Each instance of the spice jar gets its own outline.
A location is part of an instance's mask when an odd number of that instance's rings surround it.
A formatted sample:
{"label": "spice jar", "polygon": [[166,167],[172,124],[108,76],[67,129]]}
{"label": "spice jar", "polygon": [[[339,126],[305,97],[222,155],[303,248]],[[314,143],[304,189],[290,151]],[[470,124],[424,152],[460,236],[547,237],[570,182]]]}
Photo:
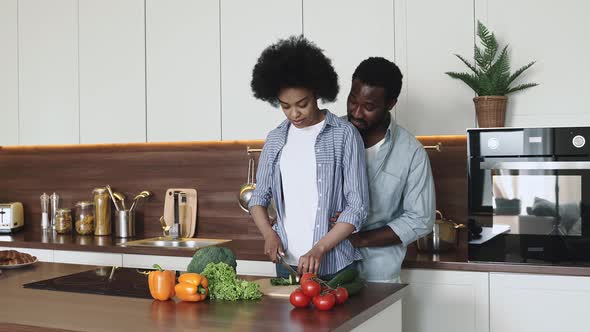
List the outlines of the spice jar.
{"label": "spice jar", "polygon": [[111,235],[111,214],[109,196],[108,192],[106,188],[97,188],[93,190],[94,197],[95,217],[95,226],[94,235]]}
{"label": "spice jar", "polygon": [[95,220],[94,211],[94,203],[85,201],[76,203],[76,220],[75,222],[76,232],[81,235],[86,235],[94,233],[94,218]]}
{"label": "spice jar", "polygon": [[70,233],[72,228],[72,222],[71,209],[67,208],[61,208],[56,210],[56,218],[55,229],[58,234],[63,234]]}

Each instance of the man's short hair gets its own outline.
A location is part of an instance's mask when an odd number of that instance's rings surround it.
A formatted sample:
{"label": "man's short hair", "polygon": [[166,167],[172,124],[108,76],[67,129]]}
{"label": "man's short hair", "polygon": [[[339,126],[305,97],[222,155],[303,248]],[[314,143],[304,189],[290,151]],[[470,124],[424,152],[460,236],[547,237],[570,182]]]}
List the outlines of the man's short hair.
{"label": "man's short hair", "polygon": [[403,75],[397,65],[387,59],[380,57],[370,57],[360,63],[352,75],[352,79],[358,79],[364,84],[375,87],[383,87],[385,91],[385,101],[386,103],[392,100],[397,100],[401,91]]}

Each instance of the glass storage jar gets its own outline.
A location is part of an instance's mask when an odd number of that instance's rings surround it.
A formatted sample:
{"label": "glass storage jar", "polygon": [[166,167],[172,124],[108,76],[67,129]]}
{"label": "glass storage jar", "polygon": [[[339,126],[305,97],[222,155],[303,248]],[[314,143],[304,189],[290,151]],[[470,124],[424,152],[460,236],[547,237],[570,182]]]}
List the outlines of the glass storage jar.
{"label": "glass storage jar", "polygon": [[76,219],[75,224],[76,232],[81,235],[86,235],[94,233],[94,218],[95,220],[94,211],[94,203],[85,201],[76,203]]}
{"label": "glass storage jar", "polygon": [[71,209],[67,208],[61,208],[56,210],[56,218],[55,229],[58,234],[63,234],[70,233],[72,228],[72,222]]}
{"label": "glass storage jar", "polygon": [[106,188],[97,188],[93,190],[94,197],[95,217],[95,225],[94,234],[99,236],[104,235],[111,235],[111,212],[110,205],[109,194]]}

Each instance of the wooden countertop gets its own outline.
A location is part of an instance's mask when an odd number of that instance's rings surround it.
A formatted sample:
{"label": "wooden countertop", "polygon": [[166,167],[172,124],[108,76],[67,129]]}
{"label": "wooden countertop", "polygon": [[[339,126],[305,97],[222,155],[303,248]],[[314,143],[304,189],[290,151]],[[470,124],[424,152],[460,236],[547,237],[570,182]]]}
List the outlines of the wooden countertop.
{"label": "wooden countertop", "polygon": [[329,311],[323,312],[312,309],[296,309],[291,306],[288,299],[264,296],[260,301],[240,301],[236,302],[210,301],[191,303],[169,301],[163,302],[143,299],[30,289],[22,288],[23,284],[93,269],[89,266],[53,263],[38,263],[29,267],[3,271],[0,275],[0,288],[2,292],[0,299],[0,330],[21,331],[60,330],[83,331],[136,331],[187,330],[204,329],[208,331],[329,331],[348,331],[399,300],[402,296],[405,285],[399,284],[370,284],[357,296],[350,298],[348,302]]}

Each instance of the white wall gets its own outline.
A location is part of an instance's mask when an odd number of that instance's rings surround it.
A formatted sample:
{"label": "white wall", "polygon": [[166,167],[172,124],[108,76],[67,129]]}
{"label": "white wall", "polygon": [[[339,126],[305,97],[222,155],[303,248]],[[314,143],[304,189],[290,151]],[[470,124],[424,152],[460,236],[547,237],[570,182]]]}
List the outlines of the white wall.
{"label": "white wall", "polygon": [[377,55],[392,59],[399,65],[404,75],[404,85],[396,110],[396,120],[416,135],[464,134],[465,128],[474,126],[473,92],[462,83],[446,76],[443,72],[467,70],[453,53],[469,57],[473,50],[475,23],[477,19],[486,23],[502,42],[510,42],[513,70],[534,59],[539,62],[522,77],[524,82],[535,81],[542,85],[511,96],[507,118],[508,126],[590,125],[590,116],[585,103],[586,81],[590,68],[584,57],[590,49],[590,41],[584,36],[590,25],[584,16],[590,5],[582,1],[510,0],[374,0],[366,1],[304,0],[211,0],[197,2],[184,0],[126,0],[120,1],[80,0],[0,0],[0,110],[4,126],[0,134],[0,145],[25,144],[94,143],[152,141],[261,139],[285,117],[281,111],[251,97],[250,83],[252,67],[261,51],[279,38],[302,33],[318,44],[333,61],[340,78],[341,91],[337,103],[325,105],[337,114],[344,114],[351,74],[361,59]]}

